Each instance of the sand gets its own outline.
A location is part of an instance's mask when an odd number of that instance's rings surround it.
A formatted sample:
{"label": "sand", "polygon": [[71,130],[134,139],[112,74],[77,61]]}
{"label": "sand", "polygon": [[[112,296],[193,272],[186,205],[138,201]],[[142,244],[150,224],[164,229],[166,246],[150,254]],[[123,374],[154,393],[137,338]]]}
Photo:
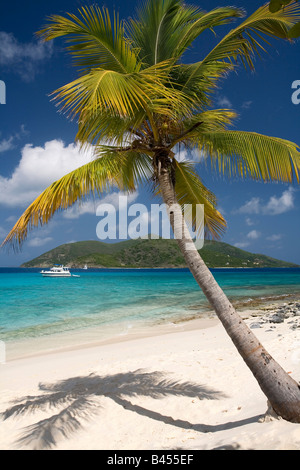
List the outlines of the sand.
{"label": "sand", "polygon": [[[0,365],[1,385],[0,410],[3,414],[0,430],[0,450],[42,449],[67,450],[211,450],[215,449],[258,450],[300,450],[300,426],[281,419],[266,419],[267,400],[218,320],[209,319],[204,322],[199,321],[189,322],[184,325],[174,325],[173,329],[152,331],[151,336],[129,337],[122,341],[111,341],[104,344],[66,344],[65,350],[40,352],[23,358],[14,358]],[[265,347],[295,380],[300,381],[300,328],[291,328],[291,322],[287,319],[279,324],[265,322],[253,331]],[[250,316],[245,321],[251,326],[255,320]]]}

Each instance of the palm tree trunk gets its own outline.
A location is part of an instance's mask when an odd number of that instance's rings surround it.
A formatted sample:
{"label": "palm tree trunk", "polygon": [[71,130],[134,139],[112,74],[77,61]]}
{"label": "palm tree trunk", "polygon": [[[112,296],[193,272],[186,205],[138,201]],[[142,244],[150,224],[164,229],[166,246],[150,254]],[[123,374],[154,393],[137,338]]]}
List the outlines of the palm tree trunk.
{"label": "palm tree trunk", "polygon": [[264,348],[250,329],[235,310],[225,294],[216,281],[199,254],[187,229],[181,209],[176,199],[168,167],[159,170],[158,179],[163,199],[168,208],[170,221],[174,234],[182,232],[182,237],[177,238],[178,245],[192,274],[219,318],[240,354],[250,369],[274,411],[284,419],[293,422],[300,423],[300,385],[286,373]]}

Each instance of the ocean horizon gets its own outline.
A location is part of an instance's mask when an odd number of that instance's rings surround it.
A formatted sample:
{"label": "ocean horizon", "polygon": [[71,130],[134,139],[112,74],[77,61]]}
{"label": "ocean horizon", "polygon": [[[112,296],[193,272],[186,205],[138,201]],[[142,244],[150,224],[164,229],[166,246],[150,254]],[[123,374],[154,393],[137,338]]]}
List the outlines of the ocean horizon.
{"label": "ocean horizon", "polygon": [[[181,323],[189,320],[205,318],[208,314],[214,315],[208,303],[189,270],[185,268],[109,268],[71,269],[71,273],[77,275],[69,278],[45,278],[40,275],[41,268],[0,267],[0,340],[6,342],[20,341],[90,330],[96,328],[103,334],[103,339],[113,336],[125,336],[136,328],[150,328],[154,326]],[[300,268],[213,268],[212,271],[216,279],[231,301],[240,309],[251,308],[261,303],[300,297]]]}

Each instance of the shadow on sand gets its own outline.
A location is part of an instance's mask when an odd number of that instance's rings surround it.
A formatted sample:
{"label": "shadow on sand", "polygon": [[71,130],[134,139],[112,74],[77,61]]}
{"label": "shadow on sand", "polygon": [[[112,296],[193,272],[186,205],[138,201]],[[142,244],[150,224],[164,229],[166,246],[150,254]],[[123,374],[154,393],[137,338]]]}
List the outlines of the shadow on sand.
{"label": "shadow on sand", "polygon": [[39,389],[41,393],[35,396],[27,396],[14,402],[0,417],[4,420],[16,416],[35,411],[53,409],[58,411],[47,418],[25,428],[23,434],[16,443],[20,446],[26,445],[33,449],[47,449],[55,447],[59,439],[68,437],[82,427],[82,422],[87,421],[101,411],[101,404],[99,404],[99,397],[107,397],[124,408],[143,416],[185,429],[191,429],[202,433],[211,432],[216,432],[222,429],[228,429],[244,425],[258,420],[260,416],[255,417],[245,420],[215,426],[202,424],[193,424],[187,421],[176,419],[131,403],[128,398],[140,396],[145,396],[157,399],[169,396],[182,396],[210,400],[215,400],[226,397],[222,393],[211,389],[205,386],[190,382],[180,382],[168,379],[160,372],[146,372],[141,369],[131,372],[102,376],[92,374],[88,376],[71,378],[52,384],[40,384]]}

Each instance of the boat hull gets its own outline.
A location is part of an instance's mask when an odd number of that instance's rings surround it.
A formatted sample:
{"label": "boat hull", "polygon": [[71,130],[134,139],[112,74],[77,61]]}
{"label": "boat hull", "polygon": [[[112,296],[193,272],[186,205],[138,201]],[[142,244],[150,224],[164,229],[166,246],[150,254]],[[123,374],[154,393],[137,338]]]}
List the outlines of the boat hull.
{"label": "boat hull", "polygon": [[69,273],[60,273],[62,274],[58,273],[41,273],[43,277],[69,277],[72,275]]}

